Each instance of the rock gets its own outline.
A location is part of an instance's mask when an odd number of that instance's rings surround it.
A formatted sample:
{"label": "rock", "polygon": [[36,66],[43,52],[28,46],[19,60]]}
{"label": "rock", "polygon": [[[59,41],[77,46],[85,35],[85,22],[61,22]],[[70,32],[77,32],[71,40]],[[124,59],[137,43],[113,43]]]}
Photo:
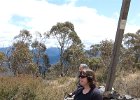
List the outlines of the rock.
{"label": "rock", "polygon": [[66,93],[64,99],[65,100],[74,100],[74,95],[71,94],[73,93],[68,93],[70,94]]}
{"label": "rock", "polygon": [[140,98],[134,98],[130,95],[120,95],[118,92],[114,91],[113,93],[109,92],[105,92],[103,95],[103,100],[140,100]]}
{"label": "rock", "polygon": [[[113,87],[112,90],[113,91],[109,91],[105,92],[105,86],[99,86],[98,88],[101,94],[102,96],[103,94],[103,100],[140,100],[140,98],[134,98],[130,95],[124,95],[120,94],[116,91],[115,91]],[[73,100],[74,98],[74,96],[70,96],[70,94],[66,95],[68,96],[65,96],[64,100]]]}
{"label": "rock", "polygon": [[124,95],[123,99],[126,100],[130,100],[134,99],[132,96],[128,95]]}
{"label": "rock", "polygon": [[101,94],[103,94],[105,91],[105,87],[103,86],[99,86],[98,88]]}
{"label": "rock", "polygon": [[140,98],[133,98],[135,99],[131,99],[134,100],[140,100]]}
{"label": "rock", "polygon": [[[109,99],[113,100],[117,100],[115,99],[119,100],[123,100],[120,98],[120,94],[118,92],[114,91],[106,91],[108,92],[104,92],[103,95],[104,100],[111,100]],[[118,99],[119,98],[121,99]]]}
{"label": "rock", "polygon": [[[103,95],[105,91],[105,86],[99,86],[98,88],[101,94]],[[114,92],[114,88],[113,87],[111,92],[113,93]]]}
{"label": "rock", "polygon": [[68,97],[64,98],[64,100],[73,100],[75,99],[71,97]]}
{"label": "rock", "polygon": [[124,95],[120,94],[116,91],[115,90],[113,87],[111,91],[109,91],[105,92],[105,86],[99,86],[99,88],[98,88],[100,92],[103,96],[103,100],[140,100],[140,98],[134,98],[130,95]]}

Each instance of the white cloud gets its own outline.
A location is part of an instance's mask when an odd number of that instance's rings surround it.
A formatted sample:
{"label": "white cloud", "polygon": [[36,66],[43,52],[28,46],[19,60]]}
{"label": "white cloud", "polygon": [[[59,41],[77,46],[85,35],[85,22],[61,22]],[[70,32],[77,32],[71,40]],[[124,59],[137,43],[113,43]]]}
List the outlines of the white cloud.
{"label": "white cloud", "polygon": [[11,41],[13,40],[14,36],[16,36],[19,32],[20,31],[20,27],[15,26],[8,23],[0,23],[0,48],[2,46],[6,46],[6,47],[11,45]]}
{"label": "white cloud", "polygon": [[[26,26],[32,27],[31,32],[37,31],[44,32],[50,30],[51,26],[56,24],[57,22],[61,22],[70,21],[74,24],[75,28],[76,31],[84,43],[88,46],[93,43],[97,43],[105,39],[113,39],[115,38],[115,34],[117,27],[117,23],[118,19],[115,17],[118,16],[118,12],[114,13],[113,17],[107,17],[103,15],[98,14],[97,10],[92,8],[84,7],[76,7],[75,4],[78,0],[66,0],[67,3],[63,5],[58,5],[49,3],[45,0],[44,1],[30,0],[3,0],[0,4],[0,12],[4,12],[0,14],[0,27],[4,27],[0,29],[0,37],[4,37],[9,38],[6,40],[11,40],[14,36],[18,34],[20,29],[23,29],[20,27],[9,24],[9,21],[12,16],[16,14],[17,15],[23,16],[31,18],[31,21],[27,22]],[[133,25],[129,24],[126,28],[126,32],[131,31],[131,32],[135,32],[137,30],[138,26]],[[48,42],[48,46],[54,45],[55,43],[51,41],[51,42],[52,43]],[[1,42],[0,46],[3,46]]]}
{"label": "white cloud", "polygon": [[127,32],[135,33],[139,28],[140,30],[140,26],[133,24],[128,24],[127,26],[126,24],[126,29],[124,33],[129,33]]}

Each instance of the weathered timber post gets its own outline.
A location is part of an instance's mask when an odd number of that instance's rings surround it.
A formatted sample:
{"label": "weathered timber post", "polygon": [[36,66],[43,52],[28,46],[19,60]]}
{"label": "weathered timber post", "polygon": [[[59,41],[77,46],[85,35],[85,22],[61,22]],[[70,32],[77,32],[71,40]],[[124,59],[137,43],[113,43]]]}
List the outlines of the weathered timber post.
{"label": "weathered timber post", "polygon": [[119,60],[120,47],[121,47],[123,36],[124,32],[127,19],[129,9],[131,0],[123,0],[121,9],[120,14],[119,20],[118,22],[118,26],[117,28],[115,41],[112,54],[111,62],[109,68],[109,70],[107,78],[106,86],[105,91],[111,91],[112,89],[112,88],[115,78],[116,67]]}

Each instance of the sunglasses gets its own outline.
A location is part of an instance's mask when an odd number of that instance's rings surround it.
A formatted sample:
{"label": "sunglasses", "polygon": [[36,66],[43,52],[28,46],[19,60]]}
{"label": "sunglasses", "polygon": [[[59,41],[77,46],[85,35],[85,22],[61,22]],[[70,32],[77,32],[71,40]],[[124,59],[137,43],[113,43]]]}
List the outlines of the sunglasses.
{"label": "sunglasses", "polygon": [[86,78],[88,76],[83,75],[79,75],[79,78]]}

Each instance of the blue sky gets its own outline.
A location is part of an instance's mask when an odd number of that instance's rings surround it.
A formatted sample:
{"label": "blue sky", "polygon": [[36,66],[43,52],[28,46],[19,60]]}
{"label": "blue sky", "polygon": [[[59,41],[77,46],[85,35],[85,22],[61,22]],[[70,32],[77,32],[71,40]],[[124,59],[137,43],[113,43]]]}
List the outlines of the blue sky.
{"label": "blue sky", "polygon": [[[111,16],[115,13],[119,13],[122,2],[122,0],[74,0],[72,1],[75,1],[75,6],[86,6],[90,8],[93,8],[97,10],[99,14],[102,14],[109,17],[113,17]],[[138,20],[140,11],[140,4],[139,6],[140,0],[131,0],[131,4],[129,13],[128,20],[132,20],[134,21],[135,19],[135,23],[139,25],[140,25],[140,20]],[[69,0],[48,0],[48,2],[55,4],[62,5],[69,2],[70,1],[72,0]]]}
{"label": "blue sky", "polygon": [[[38,31],[42,33],[46,31],[49,31],[52,25],[54,25],[58,22],[62,22],[69,21],[73,23],[75,27],[75,29],[77,33],[87,48],[92,44],[98,43],[102,40],[108,39],[112,39],[114,40],[120,11],[122,0],[1,0],[0,3],[0,28],[0,47],[6,47],[11,45],[12,43],[13,37],[17,35],[21,29],[29,29],[34,36],[35,31]],[[140,8],[139,3],[140,5],[140,0],[131,0],[131,4],[126,27],[125,33],[130,32],[136,32],[139,28],[140,30]],[[52,40],[48,40],[46,44],[48,47],[55,46],[56,46],[57,43]]]}
{"label": "blue sky", "polygon": [[13,25],[22,27],[26,29],[30,29],[32,27],[26,26],[27,21],[28,22],[31,21],[31,18],[18,15],[12,15],[11,19],[9,21],[10,24],[14,24]]}

